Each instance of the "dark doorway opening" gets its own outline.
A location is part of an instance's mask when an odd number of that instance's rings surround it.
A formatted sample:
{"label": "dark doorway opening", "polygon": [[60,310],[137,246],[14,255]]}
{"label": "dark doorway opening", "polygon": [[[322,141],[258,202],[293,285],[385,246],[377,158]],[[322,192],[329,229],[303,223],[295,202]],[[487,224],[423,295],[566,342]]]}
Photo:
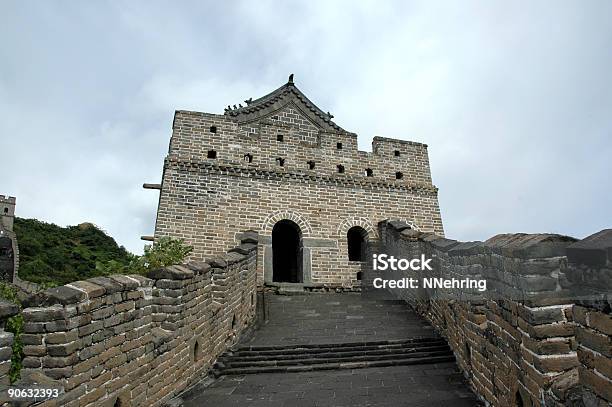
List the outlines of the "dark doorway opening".
{"label": "dark doorway opening", "polygon": [[301,232],[297,224],[289,220],[282,220],[275,224],[272,233],[273,273],[273,282],[282,282],[299,283],[303,282],[302,263],[302,245]]}
{"label": "dark doorway opening", "polygon": [[358,226],[354,226],[348,230],[347,235],[348,251],[349,261],[366,261],[367,239],[368,235],[366,230]]}

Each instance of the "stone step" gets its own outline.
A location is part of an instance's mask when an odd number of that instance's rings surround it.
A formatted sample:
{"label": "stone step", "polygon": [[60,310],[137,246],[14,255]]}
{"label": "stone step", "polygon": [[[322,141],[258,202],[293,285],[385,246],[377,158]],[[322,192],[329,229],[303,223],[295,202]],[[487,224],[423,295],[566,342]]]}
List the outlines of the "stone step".
{"label": "stone step", "polygon": [[302,358],[298,359],[281,360],[277,359],[261,360],[257,361],[237,359],[230,359],[225,362],[219,363],[218,361],[218,366],[224,366],[224,369],[243,367],[289,366],[325,364],[348,362],[381,361],[385,360],[406,359],[419,359],[431,357],[446,356],[452,356],[450,349],[439,350],[420,352],[415,351],[411,353],[393,353],[382,355],[369,355],[341,356],[322,358],[313,358],[306,355]]}
{"label": "stone step", "polygon": [[253,346],[241,346],[232,348],[232,353],[254,351],[258,352],[269,351],[288,351],[294,349],[296,350],[311,349],[345,348],[358,347],[397,345],[411,345],[437,343],[446,343],[444,339],[440,337],[413,337],[415,338],[403,339],[397,339],[374,341],[353,342],[314,344],[301,344],[279,345]]}
{"label": "stone step", "polygon": [[442,356],[433,356],[418,358],[406,358],[387,360],[343,362],[305,365],[279,366],[253,367],[221,368],[215,368],[212,373],[218,377],[222,375],[236,375],[266,373],[279,373],[302,372],[319,370],[357,369],[362,368],[381,367],[443,363],[448,362],[454,362],[455,358],[451,355],[444,355]]}
{"label": "stone step", "polygon": [[293,349],[285,351],[265,351],[261,352],[253,351],[249,351],[229,353],[222,354],[221,359],[262,360],[267,360],[273,358],[279,360],[302,358],[305,355],[322,358],[336,356],[384,355],[391,354],[412,353],[416,351],[441,350],[449,349],[445,342],[429,343],[409,346],[405,345],[378,346],[338,348],[300,349]]}

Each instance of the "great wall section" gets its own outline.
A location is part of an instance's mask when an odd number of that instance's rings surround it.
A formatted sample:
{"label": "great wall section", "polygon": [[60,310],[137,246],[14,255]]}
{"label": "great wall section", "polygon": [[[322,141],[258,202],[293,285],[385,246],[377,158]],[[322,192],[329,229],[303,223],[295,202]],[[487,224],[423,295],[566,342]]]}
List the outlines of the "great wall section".
{"label": "great wall section", "polygon": [[[375,137],[372,154],[357,150],[357,136],[339,127],[296,88],[292,76],[287,83],[263,98],[245,100],[246,106],[228,107],[224,115],[177,111],[161,183],[144,185],[160,192],[155,234],[145,241],[167,236],[183,238],[195,251],[184,264],[151,271],[146,275],[99,277],[37,292],[23,303],[23,309],[3,300],[0,304],[0,372],[2,385],[8,385],[14,335],[4,329],[8,317],[23,315],[23,368],[17,385],[61,388],[58,399],[18,405],[63,406],[152,406],[241,405],[264,406],[309,405],[398,405],[599,407],[612,405],[612,228],[582,239],[550,234],[504,234],[479,242],[460,242],[445,237],[425,144]],[[486,278],[489,289],[393,289],[386,293],[370,288],[377,273],[370,268],[371,253],[387,253],[403,258],[432,257],[435,278]],[[4,279],[36,292],[35,288],[17,280],[18,243],[9,225],[14,214],[15,198],[2,197],[7,208],[0,224],[0,268]],[[423,277],[422,273],[402,272],[404,277]],[[266,390],[274,394],[264,400],[257,395]]]}

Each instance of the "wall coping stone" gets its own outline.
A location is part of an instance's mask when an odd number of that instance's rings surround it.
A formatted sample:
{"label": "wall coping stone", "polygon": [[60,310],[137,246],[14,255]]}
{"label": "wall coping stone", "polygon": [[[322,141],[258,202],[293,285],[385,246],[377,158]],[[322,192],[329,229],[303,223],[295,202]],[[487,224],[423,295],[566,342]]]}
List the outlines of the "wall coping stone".
{"label": "wall coping stone", "polygon": [[527,259],[559,257],[566,255],[566,248],[578,239],[564,235],[543,233],[537,234],[514,233],[516,234],[497,234],[484,242],[494,253],[508,257],[515,257]]}
{"label": "wall coping stone", "polygon": [[40,293],[35,294],[27,298],[24,302],[24,307],[46,306],[59,304],[64,305],[76,304],[86,299],[86,292],[66,285],[50,288]]}
{"label": "wall coping stone", "polygon": [[108,277],[104,276],[99,277],[95,277],[88,280],[88,281],[104,288],[107,294],[111,294],[122,291],[122,286],[118,282],[114,281]]}
{"label": "wall coping stone", "polygon": [[439,237],[439,238],[431,241],[431,244],[436,248],[441,251],[442,251],[446,252],[460,244],[461,243],[456,240],[444,238]]}
{"label": "wall coping stone", "polygon": [[150,271],[147,275],[147,277],[157,280],[158,279],[183,280],[190,279],[194,277],[194,271],[190,269],[183,268],[178,266],[170,266]]}
{"label": "wall coping stone", "polygon": [[1,299],[0,300],[0,320],[2,320],[11,317],[15,315],[19,312],[19,306],[11,302]]}
{"label": "wall coping stone", "polygon": [[185,266],[191,270],[196,274],[201,275],[208,273],[210,271],[211,267],[208,263],[199,261],[191,261],[185,264]]}
{"label": "wall coping stone", "polygon": [[489,248],[481,241],[472,241],[468,242],[461,242],[452,248],[447,251],[450,256],[467,256],[471,255],[484,254],[489,252]]}
{"label": "wall coping stone", "polygon": [[237,252],[231,251],[225,255],[225,258],[228,264],[234,264],[238,262],[243,261],[246,257],[245,255]]}
{"label": "wall coping stone", "polygon": [[207,262],[211,267],[212,268],[223,268],[227,267],[227,263],[224,258],[216,257],[207,261]]}
{"label": "wall coping stone", "polygon": [[604,229],[581,240],[571,245],[567,249],[567,255],[569,263],[579,264],[583,264],[591,266],[600,267],[605,266],[608,262],[612,262],[612,229]]}

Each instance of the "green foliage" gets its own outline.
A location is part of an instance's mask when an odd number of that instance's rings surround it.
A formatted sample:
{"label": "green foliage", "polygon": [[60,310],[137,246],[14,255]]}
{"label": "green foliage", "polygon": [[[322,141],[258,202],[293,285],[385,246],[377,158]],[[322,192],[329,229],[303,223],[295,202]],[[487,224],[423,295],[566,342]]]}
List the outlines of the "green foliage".
{"label": "green foliage", "polygon": [[167,266],[178,264],[182,263],[187,256],[192,252],[193,247],[184,244],[183,239],[176,239],[168,237],[162,237],[152,245],[145,245],[144,254],[137,259],[137,267],[144,271],[152,270]]}
{"label": "green foliage", "polygon": [[7,321],[5,330],[14,334],[12,349],[11,365],[9,373],[10,381],[11,383],[15,383],[20,377],[20,372],[22,368],[22,363],[24,358],[22,336],[24,323],[22,314],[18,314],[8,319]]}
{"label": "green foliage", "polygon": [[74,281],[109,274],[105,271],[96,267],[98,263],[105,264],[112,261],[124,266],[130,264],[134,257],[123,246],[118,246],[114,239],[93,224],[87,223],[75,226],[62,227],[32,219],[15,218],[14,230],[17,236],[20,253],[20,262],[19,275],[22,279],[41,284],[46,287],[61,285]]}
{"label": "green foliage", "polygon": [[145,274],[149,271],[163,267],[182,263],[186,257],[190,254],[193,249],[191,246],[185,245],[183,239],[176,239],[168,237],[162,237],[151,245],[146,245],[142,256],[133,256],[129,264],[125,265],[115,261],[111,261],[104,263],[99,262],[96,266],[99,272],[107,274]]}
{"label": "green foliage", "polygon": [[94,225],[89,223],[64,228],[32,219],[16,218],[14,228],[17,235],[20,253],[20,261],[19,276],[23,279],[37,283],[47,288],[93,277],[115,274],[145,274],[150,270],[180,263],[192,252],[192,247],[185,245],[183,240],[166,237],[159,238],[154,244],[145,246],[144,256],[136,256],[117,245],[116,241]]}
{"label": "green foliage", "polygon": [[11,302],[20,306],[21,306],[21,303],[17,295],[17,289],[12,285],[5,282],[0,281],[0,298]]}
{"label": "green foliage", "polygon": [[[13,383],[20,378],[20,373],[24,356],[23,351],[23,345],[21,336],[23,332],[23,317],[20,313],[7,319],[6,323],[5,330],[14,334],[12,349],[11,366],[9,372],[10,381]],[[18,305],[21,310],[21,303],[17,295],[17,289],[12,285],[4,282],[0,282],[0,298],[11,302]]]}

